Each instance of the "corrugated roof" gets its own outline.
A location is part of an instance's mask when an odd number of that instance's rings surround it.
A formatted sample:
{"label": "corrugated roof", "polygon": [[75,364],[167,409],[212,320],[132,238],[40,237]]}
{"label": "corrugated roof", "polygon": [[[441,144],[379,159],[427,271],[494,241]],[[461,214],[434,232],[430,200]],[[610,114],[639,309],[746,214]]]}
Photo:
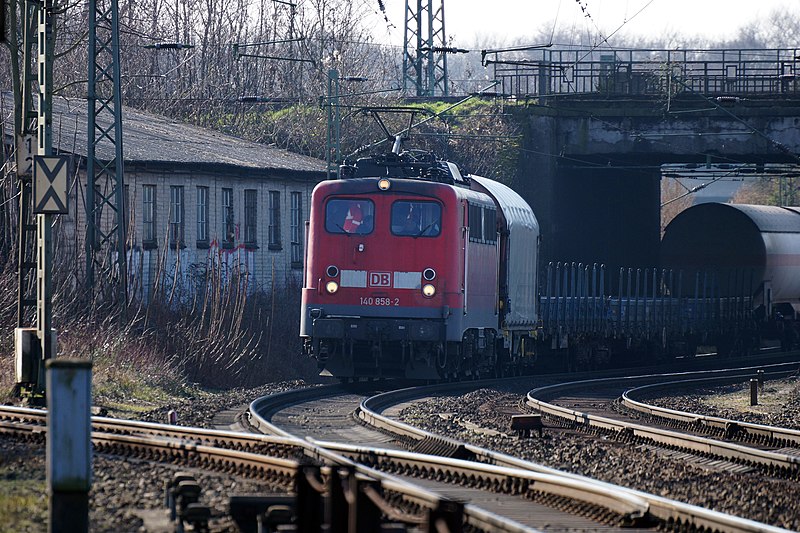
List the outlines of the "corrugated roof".
{"label": "corrugated roof", "polygon": [[[325,161],[270,146],[252,142],[228,135],[129,108],[122,108],[124,158],[126,166],[171,167],[178,165],[187,169],[207,167],[242,172],[277,171],[282,174],[321,174],[316,179],[322,179],[325,168]],[[53,149],[66,153],[72,153],[85,157],[87,152],[87,102],[75,99],[53,98]],[[11,112],[13,98],[10,92],[4,92],[2,96],[3,108],[2,117],[6,124],[12,123]],[[98,159],[107,160],[114,158],[113,147],[110,143],[101,143],[96,149]],[[111,125],[110,113],[97,118],[100,124]]]}

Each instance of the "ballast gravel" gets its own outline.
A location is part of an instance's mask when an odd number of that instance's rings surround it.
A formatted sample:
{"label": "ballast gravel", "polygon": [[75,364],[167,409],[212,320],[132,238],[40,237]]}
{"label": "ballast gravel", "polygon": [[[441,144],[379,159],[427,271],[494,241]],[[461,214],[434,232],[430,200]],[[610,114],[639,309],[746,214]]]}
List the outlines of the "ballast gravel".
{"label": "ballast gravel", "polygon": [[[501,390],[483,389],[461,396],[440,397],[412,403],[401,411],[400,419],[409,424],[439,434],[535,462],[557,469],[632,488],[653,494],[791,530],[800,530],[800,501],[797,497],[800,486],[798,482],[769,477],[758,471],[735,473],[711,469],[680,454],[674,454],[616,440],[611,437],[599,436],[562,428],[546,427],[543,437],[519,438],[510,428],[510,414],[516,412],[525,393],[535,386],[529,379],[525,385]],[[800,409],[795,401],[780,409],[780,417],[800,419]],[[677,409],[688,407],[683,397],[674,399],[661,398],[660,402]]]}
{"label": "ballast gravel", "polygon": [[[400,417],[406,422],[438,434],[469,442],[556,468],[792,530],[800,530],[800,502],[797,482],[769,478],[757,471],[741,474],[720,472],[644,447],[561,428],[547,427],[542,438],[518,438],[510,429],[510,415],[520,412],[520,401],[534,384],[527,380],[502,389],[483,389],[461,396],[439,397],[413,403],[402,410]],[[90,499],[90,529],[94,532],[127,532],[156,531],[153,518],[165,516],[163,482],[185,468],[98,454],[94,457],[94,477]],[[46,530],[47,508],[44,450],[42,445],[14,441],[0,436],[0,484],[17,483],[25,487],[21,494],[38,503],[36,511],[17,516],[18,524],[8,524],[9,531],[36,532]],[[170,409],[177,411],[179,425],[212,427],[216,413],[246,404],[259,396],[307,386],[303,381],[269,384],[257,389],[231,391],[198,401],[190,399],[143,414],[142,419],[157,422],[164,422]],[[277,492],[275,487],[237,476],[197,471],[195,475],[203,490],[201,501],[212,509],[211,532],[237,531],[228,514],[229,495]],[[674,398],[660,398],[657,403],[676,409],[690,410],[701,404],[710,415],[717,409],[708,400],[724,393],[724,389],[711,389]],[[768,420],[800,420],[800,401],[796,392],[783,405],[766,415]]]}
{"label": "ballast gravel", "polygon": [[[104,454],[93,454],[93,480],[90,495],[90,532],[124,533],[153,532],[175,532],[174,524],[168,524],[163,483],[178,472],[190,472],[202,488],[200,502],[211,508],[210,532],[239,531],[228,514],[230,495],[260,494],[281,492],[280,488],[246,478],[165,464]],[[22,487],[23,495],[9,504],[18,508],[8,510],[11,523],[0,524],[0,532],[36,533],[47,530],[47,511],[48,507],[44,443],[18,442],[0,435],[0,485]],[[186,398],[172,404],[142,414],[141,420],[164,423],[170,410],[176,411],[179,425],[210,428],[214,425],[214,418],[218,413],[245,405],[258,397],[307,386],[303,381],[294,381],[268,384],[258,388],[232,390],[197,400]]]}
{"label": "ballast gravel", "polygon": [[750,405],[750,384],[746,383],[694,390],[671,397],[644,398],[648,403],[677,410],[757,424],[800,430],[800,381],[794,379],[767,380],[758,391],[755,405]]}

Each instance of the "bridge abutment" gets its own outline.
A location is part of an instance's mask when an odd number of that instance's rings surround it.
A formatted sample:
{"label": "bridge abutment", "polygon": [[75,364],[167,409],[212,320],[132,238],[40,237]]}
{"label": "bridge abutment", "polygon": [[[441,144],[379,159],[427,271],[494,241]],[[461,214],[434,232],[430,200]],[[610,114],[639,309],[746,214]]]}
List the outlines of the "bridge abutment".
{"label": "bridge abutment", "polygon": [[800,149],[800,99],[756,99],[718,102],[694,94],[668,101],[661,99],[562,98],[546,106],[532,105],[514,110],[524,135],[518,175],[514,184],[534,209],[542,230],[541,256],[544,263],[561,261],[605,264],[612,271],[620,267],[657,267],[660,241],[660,182],[663,164],[735,166],[740,165],[798,164]]}

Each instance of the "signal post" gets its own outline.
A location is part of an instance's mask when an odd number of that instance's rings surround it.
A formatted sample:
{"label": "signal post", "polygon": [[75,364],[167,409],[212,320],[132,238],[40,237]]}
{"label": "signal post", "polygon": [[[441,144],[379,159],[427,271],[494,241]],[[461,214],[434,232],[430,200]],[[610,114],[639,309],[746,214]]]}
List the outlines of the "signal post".
{"label": "signal post", "polygon": [[[52,226],[55,215],[68,213],[69,157],[52,154],[52,66],[54,54],[53,31],[55,18],[52,0],[46,0],[25,10],[26,42],[32,38],[27,29],[33,27],[32,18],[38,17],[38,31],[36,35],[37,58],[25,57],[24,103],[24,126],[17,138],[17,171],[21,191],[20,195],[18,320],[15,336],[15,368],[17,385],[32,404],[47,405],[47,470],[49,505],[49,532],[54,533],[88,531],[88,495],[91,484],[90,408],[91,404],[91,363],[87,361],[54,360],[57,350],[56,334],[52,327]],[[24,311],[34,303],[27,295],[32,281],[29,277],[35,265],[36,327],[23,327],[31,315]],[[32,226],[28,219],[31,208],[36,220],[35,261],[33,257]],[[34,89],[33,72],[38,74],[38,92]],[[32,99],[38,99],[38,111],[33,112]]]}
{"label": "signal post", "polygon": [[[23,111],[26,131],[17,138],[17,171],[23,192],[32,185],[32,194],[21,194],[19,256],[18,327],[15,332],[16,382],[21,387],[29,387],[24,391],[32,403],[44,404],[45,388],[45,363],[55,356],[57,349],[56,335],[52,328],[52,227],[54,214],[68,214],[68,156],[52,156],[52,72],[54,15],[52,0],[46,0],[43,5],[26,12],[26,16],[36,15],[38,20],[36,70],[38,77],[38,94],[34,92],[32,80],[28,78],[31,58],[25,58],[26,79],[23,90],[33,93],[24,98],[27,107]],[[32,258],[26,256],[30,246],[27,215],[31,207],[36,220],[35,262],[36,274],[36,327],[24,327],[24,309],[28,303],[25,297],[27,278],[24,273],[33,266]],[[32,109],[27,109],[34,97],[38,102],[38,112],[34,115]],[[35,136],[31,125],[28,118],[35,119]],[[27,20],[24,27],[31,27]]]}

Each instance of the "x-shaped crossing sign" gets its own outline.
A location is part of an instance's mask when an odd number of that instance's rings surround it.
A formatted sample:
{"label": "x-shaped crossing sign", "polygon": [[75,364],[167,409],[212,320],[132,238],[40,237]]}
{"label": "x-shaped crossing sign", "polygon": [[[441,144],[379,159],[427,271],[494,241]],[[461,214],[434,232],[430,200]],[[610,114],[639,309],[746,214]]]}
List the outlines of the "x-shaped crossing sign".
{"label": "x-shaped crossing sign", "polygon": [[35,214],[68,214],[68,156],[34,156],[34,181],[33,193]]}

